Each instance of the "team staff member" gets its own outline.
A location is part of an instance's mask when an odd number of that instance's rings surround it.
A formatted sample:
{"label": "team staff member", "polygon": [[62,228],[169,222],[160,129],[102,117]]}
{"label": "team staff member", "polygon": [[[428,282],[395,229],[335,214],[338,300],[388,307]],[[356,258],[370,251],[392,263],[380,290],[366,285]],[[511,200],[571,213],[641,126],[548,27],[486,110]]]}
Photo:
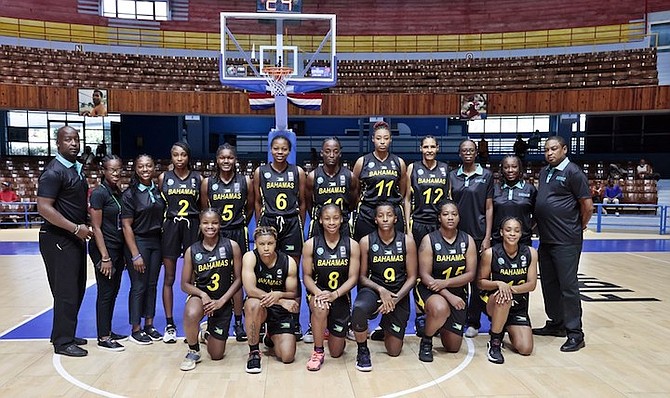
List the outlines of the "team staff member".
{"label": "team staff member", "polygon": [[309,237],[319,236],[322,231],[319,220],[321,208],[326,204],[333,203],[340,207],[343,216],[340,234],[351,236],[349,223],[351,210],[355,207],[356,198],[354,194],[356,189],[356,180],[352,178],[352,172],[341,164],[341,143],[336,137],[329,137],[323,140],[321,155],[324,164],[317,167],[307,175],[306,186],[306,207],[310,213],[310,220]]}
{"label": "team staff member", "polygon": [[[459,168],[451,171],[449,175],[450,198],[457,203],[460,217],[459,229],[466,232],[474,239],[478,253],[490,247],[493,221],[493,202],[494,184],[492,172],[474,161],[478,150],[473,140],[463,140],[459,146],[459,153],[462,163]],[[476,283],[472,282],[470,286],[470,303],[468,304],[465,337],[474,337],[479,333],[482,304]]]}
{"label": "team staff member", "polygon": [[184,328],[189,346],[189,350],[180,366],[183,371],[193,370],[201,359],[198,332],[198,324],[204,315],[208,315],[206,331],[200,337],[206,342],[208,352],[212,360],[221,360],[224,356],[232,312],[232,299],[241,286],[241,251],[236,242],[220,235],[220,212],[210,208],[203,211],[200,216],[200,228],[203,238],[192,245],[185,251],[181,282],[181,288],[188,296],[184,310]]}
{"label": "team staff member", "polygon": [[173,315],[173,287],[176,271],[176,259],[198,239],[198,217],[200,210],[200,204],[199,199],[202,177],[198,172],[190,170],[190,147],[184,142],[175,142],[171,149],[171,162],[174,168],[161,174],[158,179],[158,187],[167,205],[165,217],[163,224],[162,247],[163,262],[165,266],[162,296],[166,319],[166,325],[163,339],[164,343],[177,343],[177,333]]}
{"label": "team staff member", "polygon": [[482,255],[478,279],[479,288],[485,292],[486,312],[491,318],[490,340],[487,346],[487,359],[494,363],[502,364],[504,360],[501,350],[505,329],[509,334],[513,349],[522,355],[531,355],[533,348],[533,341],[528,312],[528,300],[529,292],[535,289],[537,278],[537,253],[534,248],[520,242],[523,230],[521,220],[513,217],[509,217],[502,221],[500,233],[503,241],[486,250]]}
{"label": "team staff member", "polygon": [[296,340],[294,336],[298,328],[296,315],[299,311],[299,300],[296,296],[298,283],[297,266],[294,260],[285,253],[278,250],[277,243],[277,233],[274,227],[264,226],[258,226],[254,232],[255,249],[246,253],[243,258],[242,282],[247,294],[247,298],[245,302],[245,320],[248,333],[248,342],[250,351],[246,368],[246,373],[261,373],[261,359],[259,345],[261,324],[267,322],[266,346],[274,349],[275,356],[284,363],[290,363],[294,360],[296,348]]}
{"label": "team staff member", "polygon": [[[439,227],[438,218],[439,211],[438,204],[448,196],[447,180],[449,169],[448,165],[435,159],[440,148],[434,136],[425,136],[421,141],[420,149],[423,160],[414,162],[408,166],[407,172],[409,187],[405,195],[404,205],[406,214],[410,215],[407,219],[407,231],[411,232],[417,248],[419,247],[423,237]],[[418,307],[415,323],[416,336],[423,337],[425,325],[425,316]]]}
{"label": "team staff member", "polygon": [[415,297],[418,307],[426,313],[425,332],[420,341],[419,359],[424,362],[433,362],[432,337],[439,332],[443,346],[447,352],[453,353],[458,352],[462,343],[462,337],[466,318],[467,286],[475,277],[477,256],[474,240],[466,233],[458,228],[460,219],[457,205],[452,200],[445,200],[439,207],[439,229],[430,233],[424,237],[419,248],[419,273],[421,280],[416,286]]}
{"label": "team staff member", "polygon": [[384,334],[384,342],[387,353],[394,357],[400,355],[406,326],[410,311],[408,294],[416,283],[417,273],[417,261],[416,248],[412,238],[395,229],[395,224],[398,220],[394,205],[383,202],[376,206],[375,218],[377,229],[361,239],[360,245],[361,259],[359,278],[359,288],[352,312],[352,326],[358,347],[357,357],[355,367],[361,371],[372,371],[372,365],[367,340],[368,319],[374,318],[376,314],[383,314],[380,324]]}
{"label": "team staff member", "polygon": [[593,204],[586,176],[579,166],[569,160],[567,156],[567,145],[561,136],[552,136],[545,143],[545,158],[548,163],[540,172],[536,211],[540,242],[538,254],[541,267],[541,283],[546,313],[549,319],[544,327],[532,330],[535,335],[567,336],[567,341],[559,348],[564,352],[577,351],[585,346],[582,324],[582,310],[577,276],[583,240],[582,232],[586,229],[591,216]]}
{"label": "team staff member", "polygon": [[359,259],[360,253],[358,244],[347,235],[340,234],[343,217],[341,208],[334,203],[329,203],[321,208],[319,221],[322,229],[322,234],[309,239],[304,245],[302,258],[303,276],[305,287],[308,293],[314,342],[314,349],[306,368],[311,371],[318,371],[324,361],[324,332],[328,327],[329,333],[328,344],[331,357],[337,358],[343,355],[350,318],[351,304],[350,292],[357,283],[359,272]]}
{"label": "team staff member", "polygon": [[98,346],[102,349],[113,351],[122,351],[126,348],[117,341],[127,339],[127,336],[121,336],[111,331],[111,326],[114,308],[120,285],[125,262],[123,251],[123,235],[120,216],[121,210],[122,195],[119,185],[123,165],[121,159],[115,155],[105,155],[101,161],[103,176],[102,182],[91,194],[89,211],[94,237],[88,244],[89,254],[95,267],[95,274],[97,286],[96,317],[98,340]]}
{"label": "team staff member", "polygon": [[[249,250],[248,233],[247,227],[253,213],[254,199],[254,192],[252,188],[250,178],[236,172],[236,149],[226,142],[217,149],[216,159],[218,171],[216,175],[203,179],[200,192],[201,208],[212,207],[218,211],[222,220],[220,227],[221,235],[236,242],[243,254]],[[242,322],[243,296],[243,290],[239,289],[233,298],[234,324],[234,330],[237,341],[246,341],[247,335]]]}
{"label": "team staff member", "polygon": [[376,230],[375,219],[375,209],[378,203],[386,202],[392,205],[399,221],[394,227],[400,232],[405,232],[405,223],[402,204],[407,184],[406,166],[403,160],[388,151],[392,140],[389,126],[385,121],[376,122],[373,128],[372,139],[374,146],[374,151],[359,158],[354,165],[353,174],[353,180],[360,182],[360,196],[356,217],[354,221],[354,239],[360,242],[361,238]]}
{"label": "team staff member", "polygon": [[[158,280],[161,266],[161,230],[166,204],[153,180],[155,169],[154,159],[150,155],[143,154],[134,159],[135,171],[131,179],[129,188],[122,194],[122,207],[121,218],[125,244],[125,254],[127,267],[131,282],[131,288],[129,296],[129,319],[132,329],[130,340],[142,346],[162,339],[162,336],[154,326],[154,321]],[[144,329],[141,328],[141,321],[144,317]]]}
{"label": "team staff member", "polygon": [[37,208],[40,215],[45,221],[40,230],[39,239],[40,250],[45,266],[51,292],[54,299],[52,331],[50,339],[56,354],[77,357],[87,356],[88,351],[78,346],[86,344],[85,339],[75,337],[78,313],[84,296],[86,277],[86,249],[85,240],[93,236],[93,232],[86,224],[86,218],[88,184],[80,163],[76,159],[80,149],[80,140],[78,131],[68,125],[57,129],[57,155],[45,168],[39,179],[37,198]]}
{"label": "team staff member", "polygon": [[514,217],[520,220],[522,224],[522,234],[520,238],[520,242],[526,245],[531,246],[531,241],[532,229],[534,221],[533,216],[537,194],[537,190],[533,184],[528,183],[523,179],[521,171],[522,167],[521,160],[516,156],[510,155],[503,158],[501,165],[501,182],[494,185],[494,195],[493,199],[494,219],[492,235],[492,243],[494,244],[503,242],[500,233],[503,220],[509,217]]}

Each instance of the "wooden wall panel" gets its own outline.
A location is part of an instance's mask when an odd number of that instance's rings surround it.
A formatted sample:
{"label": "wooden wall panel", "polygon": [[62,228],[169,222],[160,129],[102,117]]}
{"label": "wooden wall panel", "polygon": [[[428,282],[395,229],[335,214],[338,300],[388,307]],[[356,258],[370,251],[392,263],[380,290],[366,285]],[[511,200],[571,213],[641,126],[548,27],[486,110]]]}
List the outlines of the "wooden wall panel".
{"label": "wooden wall panel", "polygon": [[[670,86],[649,86],[644,87],[524,91],[490,93],[488,111],[492,115],[616,112],[670,110]],[[252,111],[249,106],[247,94],[235,92],[147,91],[109,89],[109,110],[116,113],[143,114],[272,115],[274,110]],[[307,111],[289,105],[290,115],[345,116],[376,115],[401,116],[420,116],[424,115],[455,116],[459,113],[460,95],[454,93],[448,94],[324,94],[321,111]],[[77,89],[47,86],[0,84],[0,109],[15,109],[77,111]]]}

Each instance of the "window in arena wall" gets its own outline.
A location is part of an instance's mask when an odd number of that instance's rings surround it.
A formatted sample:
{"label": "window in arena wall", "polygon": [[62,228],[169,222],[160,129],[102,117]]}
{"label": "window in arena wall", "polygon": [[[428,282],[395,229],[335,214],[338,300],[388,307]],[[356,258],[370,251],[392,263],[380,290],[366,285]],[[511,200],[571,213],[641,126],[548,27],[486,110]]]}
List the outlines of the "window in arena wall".
{"label": "window in arena wall", "polygon": [[[56,130],[65,125],[70,125],[80,131],[81,151],[88,145],[94,151],[101,142],[111,143],[111,122],[120,122],[120,114],[110,114],[106,117],[82,117],[78,113],[64,112],[50,112],[14,110],[8,112],[6,137],[7,155],[38,156],[55,156],[57,152],[56,141]],[[111,149],[111,144],[106,147]]]}
{"label": "window in arena wall", "polygon": [[106,17],[115,18],[146,20],[154,20],[161,21],[168,20],[169,14],[169,5],[167,0],[102,0],[102,15]]}
{"label": "window in arena wall", "polygon": [[[523,139],[527,141],[535,130],[539,130],[542,137],[547,138],[549,131],[549,115],[526,115],[522,116],[489,116],[485,119],[475,120],[468,121],[468,134],[471,139],[478,141],[483,137],[489,142],[489,154],[505,154],[512,153],[514,143],[517,134],[521,134]],[[528,152],[533,153],[540,153],[538,149],[533,148]]]}
{"label": "window in arena wall", "polygon": [[657,35],[658,39],[657,44],[659,50],[670,51],[670,21],[666,21],[658,23],[651,23],[650,28],[651,33]]}

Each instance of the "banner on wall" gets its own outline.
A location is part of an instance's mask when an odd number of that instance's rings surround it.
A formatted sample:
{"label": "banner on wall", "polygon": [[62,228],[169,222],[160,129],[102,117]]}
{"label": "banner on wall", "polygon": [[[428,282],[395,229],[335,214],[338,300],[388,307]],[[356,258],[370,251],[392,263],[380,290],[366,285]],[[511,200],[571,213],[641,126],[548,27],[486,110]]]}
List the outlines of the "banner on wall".
{"label": "banner on wall", "polygon": [[481,93],[469,94],[461,95],[461,101],[460,118],[464,120],[470,120],[485,119],[487,114],[487,105],[488,101],[487,94]]}
{"label": "banner on wall", "polygon": [[[296,93],[288,93],[288,102],[300,108],[308,110],[321,110],[322,94],[316,93],[304,93],[300,94]],[[275,99],[270,93],[248,93],[251,110],[262,110],[274,107]]]}

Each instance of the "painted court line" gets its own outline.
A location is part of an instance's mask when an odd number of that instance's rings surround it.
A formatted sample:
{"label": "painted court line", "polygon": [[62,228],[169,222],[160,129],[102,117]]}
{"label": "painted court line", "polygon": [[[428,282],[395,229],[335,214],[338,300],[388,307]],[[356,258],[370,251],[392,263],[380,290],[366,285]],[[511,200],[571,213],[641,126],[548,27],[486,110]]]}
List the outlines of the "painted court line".
{"label": "painted court line", "polygon": [[382,396],[381,398],[389,398],[398,397],[417,392],[436,385],[451,378],[461,372],[467,367],[474,357],[475,349],[472,339],[464,338],[465,341],[468,347],[468,353],[462,362],[455,368],[446,374],[434,380],[412,388],[397,392]]}
{"label": "painted court line", "polygon": [[52,361],[54,367],[61,376],[66,380],[72,384],[88,392],[96,394],[102,396],[112,398],[126,398],[123,396],[115,394],[95,388],[84,383],[78,380],[69,374],[63,367],[61,361],[61,355],[54,354]]}
{"label": "painted court line", "polygon": [[644,255],[628,252],[625,253],[627,254],[638,257],[648,260],[670,264],[670,261],[660,259],[646,256]]}

